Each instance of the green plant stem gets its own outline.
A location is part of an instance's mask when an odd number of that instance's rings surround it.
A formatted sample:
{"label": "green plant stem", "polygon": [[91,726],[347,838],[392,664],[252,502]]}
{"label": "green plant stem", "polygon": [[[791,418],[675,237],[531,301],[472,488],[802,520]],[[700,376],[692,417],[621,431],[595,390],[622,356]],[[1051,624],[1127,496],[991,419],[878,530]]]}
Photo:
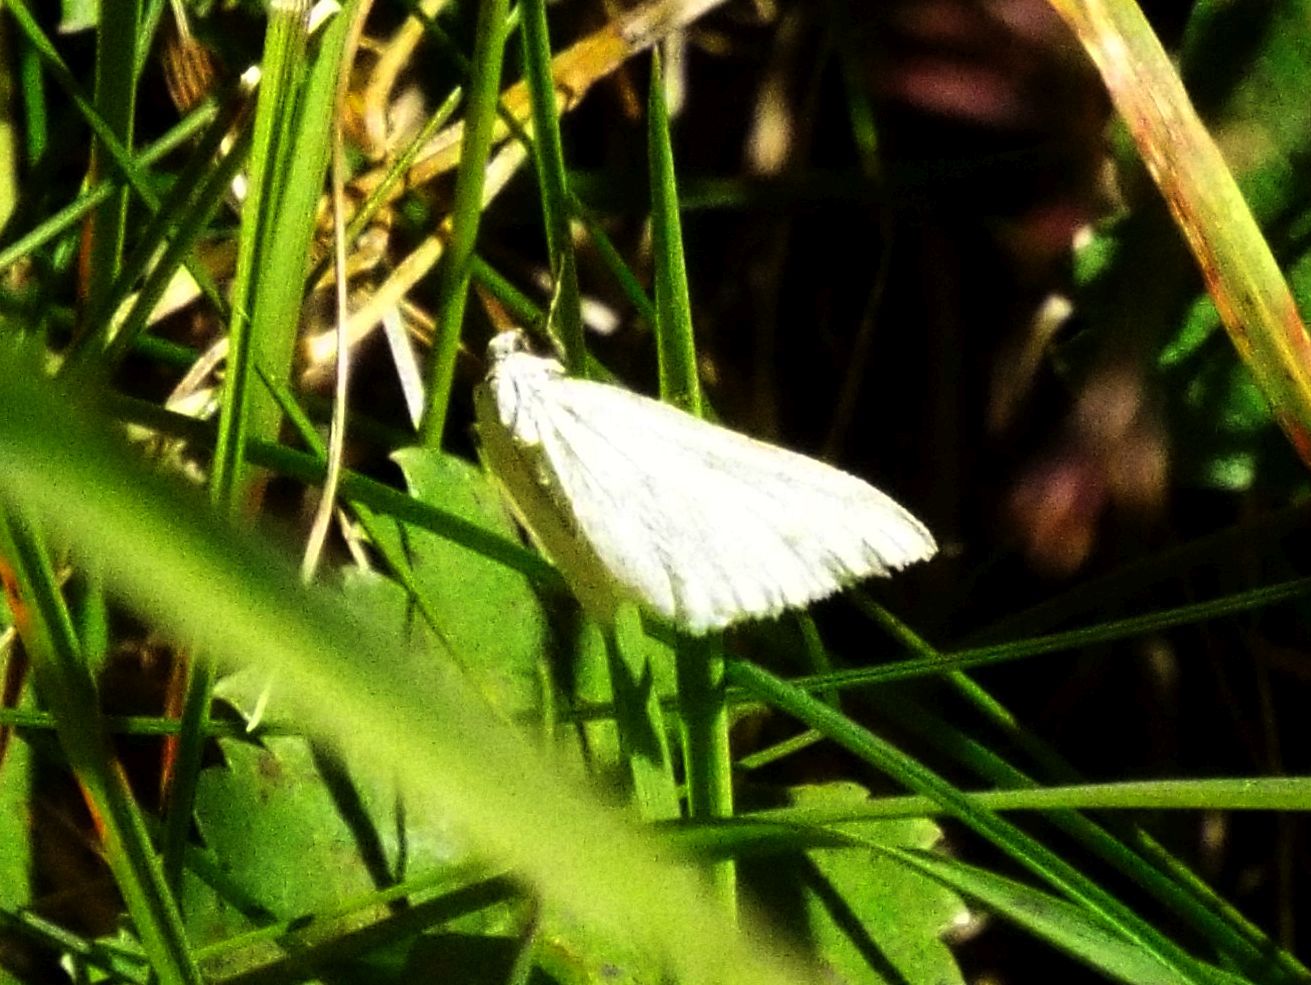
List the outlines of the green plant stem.
{"label": "green plant stem", "polygon": [[[660,394],[663,400],[699,417],[704,413],[698,373],[669,120],[665,102],[658,54],[653,53],[648,108],[648,137],[655,286],[655,331],[658,348]],[[680,634],[675,643],[679,706],[683,727],[683,748],[689,810],[693,817],[721,817],[733,814],[732,767],[728,738],[728,716],[724,682],[725,660],[722,639],[717,633],[698,640]],[[730,913],[736,910],[736,875],[731,859],[713,865],[710,876],[717,893]]]}
{"label": "green plant stem", "polygon": [[[722,637],[716,633],[703,638],[679,638],[676,648],[677,683],[683,740],[684,773],[687,787],[688,816],[693,819],[729,818],[733,812],[732,766],[724,673],[725,663]],[[736,910],[736,871],[730,859],[711,866],[710,876],[714,889],[731,913]]]}
{"label": "green plant stem", "polygon": [[421,440],[431,448],[441,446],[459,346],[470,277],[470,269],[480,223],[485,172],[490,151],[497,112],[502,63],[507,32],[508,0],[482,0],[479,10],[460,163],[457,175],[451,234],[438,274],[436,326],[428,370],[427,402],[421,429]]}
{"label": "green plant stem", "polygon": [[651,821],[677,819],[680,812],[668,745],[667,730],[656,691],[649,650],[651,643],[645,635],[637,608],[630,603],[619,603],[607,639],[611,685],[620,750],[630,769],[636,802],[643,819]]}

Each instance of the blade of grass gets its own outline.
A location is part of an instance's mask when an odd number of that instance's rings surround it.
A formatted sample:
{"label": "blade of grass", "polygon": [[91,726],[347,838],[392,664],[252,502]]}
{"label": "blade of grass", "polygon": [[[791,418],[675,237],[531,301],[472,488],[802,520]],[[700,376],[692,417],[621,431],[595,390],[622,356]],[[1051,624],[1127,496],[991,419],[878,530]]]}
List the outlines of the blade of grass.
{"label": "blade of grass", "polygon": [[703,413],[691,314],[690,298],[682,244],[682,234],[668,115],[665,107],[658,54],[653,53],[648,105],[648,148],[650,177],[656,322],[661,399],[698,417]]}
{"label": "blade of grass", "polygon": [[428,369],[427,404],[421,428],[421,441],[432,448],[441,446],[470,280],[470,267],[481,217],[484,179],[492,143],[507,30],[508,0],[484,0],[480,3],[459,168],[457,174],[450,240],[439,268],[435,334]]}
{"label": "blade of grass", "polygon": [[523,0],[521,40],[533,120],[534,157],[552,273],[557,285],[557,299],[554,307],[565,366],[572,376],[586,376],[585,344],[575,255],[570,228],[569,196],[560,131],[555,85],[551,73],[551,51],[544,0]]}
{"label": "blade of grass", "polygon": [[22,165],[20,147],[22,125],[18,112],[18,91],[20,82],[16,75],[16,61],[12,56],[11,41],[7,31],[0,35],[0,121],[0,230],[8,224],[21,200],[19,181]]}
{"label": "blade of grass", "polygon": [[22,94],[26,158],[29,167],[36,167],[44,157],[49,138],[49,127],[46,106],[44,79],[41,68],[41,59],[30,43],[24,41],[19,44],[19,70]]}
{"label": "blade of grass", "polygon": [[95,688],[42,538],[31,519],[12,507],[6,516],[0,514],[0,553],[12,567],[2,571],[10,607],[31,660],[39,690],[55,719],[61,744],[83,789],[105,843],[108,863],[160,982],[199,985],[202,979],[192,958],[177,904],[168,888],[126,778],[107,743],[101,720]]}
{"label": "blade of grass", "polygon": [[[1051,814],[1048,819],[1164,902],[1178,916],[1191,922],[1206,940],[1259,980],[1290,973],[1295,978],[1306,976],[1306,970],[1271,941],[1139,827],[1127,827],[1115,834],[1070,810]],[[956,671],[946,679],[1009,740],[1041,766],[1046,776],[1068,783],[1081,779],[1071,765],[1021,726],[1011,713],[965,674]],[[963,752],[970,765],[993,781],[1006,786],[1034,787],[1036,782],[946,723],[938,722],[935,730],[923,729],[919,723],[910,724],[916,731],[933,733],[930,740],[941,747],[950,745]],[[931,655],[937,651],[893,615],[880,607],[871,612],[884,628],[918,654]],[[894,718],[910,718],[900,709],[891,713]],[[1282,971],[1272,967],[1272,962],[1282,966]]]}
{"label": "blade of grass", "polygon": [[739,658],[728,659],[727,679],[818,731],[903,785],[934,800],[949,814],[1075,902],[1102,919],[1186,982],[1212,982],[1196,960],[1052,851],[992,811],[976,806],[957,788],[890,743],[868,731],[823,702],[808,695],[759,667]]}
{"label": "blade of grass", "polygon": [[[791,682],[807,690],[829,687],[840,689],[964,670],[1111,641],[1240,613],[1299,598],[1311,593],[1310,577],[1290,580],[1202,602],[1097,624],[1092,626],[1007,643],[944,652],[932,657],[922,657],[797,679]],[[858,591],[851,594],[863,608],[869,604],[869,598]]]}
{"label": "blade of grass", "polygon": [[[679,203],[670,129],[658,52],[653,52],[648,104],[648,140],[655,285],[655,333],[657,341],[661,399],[699,417],[703,412],[687,275],[683,251]],[[689,812],[693,818],[730,816],[733,810],[731,757],[729,751],[723,637],[714,632],[699,640],[680,636],[675,646],[678,689]],[[713,865],[710,875],[718,894],[731,913],[736,911],[736,874],[731,860]]]}
{"label": "blade of grass", "polygon": [[810,973],[753,929],[750,938],[729,926],[719,906],[708,898],[699,875],[669,844],[597,804],[579,777],[551,766],[542,752],[488,710],[472,684],[446,666],[414,666],[392,628],[351,607],[339,593],[299,586],[295,572],[203,508],[195,496],[138,467],[50,392],[28,361],[0,352],[0,495],[38,511],[84,554],[101,560],[107,583],[170,637],[237,663],[278,669],[291,709],[309,729],[335,742],[351,760],[394,769],[413,810],[446,817],[475,850],[510,869],[603,938],[622,939],[650,955],[680,980],[743,985],[782,985],[810,980]]}
{"label": "blade of grass", "polygon": [[[72,202],[0,251],[0,272],[5,271],[20,259],[28,256],[75,225],[86,214],[113,196],[122,183],[117,175],[101,181],[81,194]],[[133,159],[134,167],[143,171],[192,138],[213,120],[218,112],[218,103],[212,99],[200,104],[171,130],[146,148]]]}
{"label": "blade of grass", "polygon": [[[406,179],[407,172],[424,143],[436,133],[449,119],[458,107],[464,92],[457,87],[451,92],[401,153],[396,158],[376,186],[369,190],[368,195],[355,211],[346,227],[345,236],[348,244],[354,243],[364,231],[383,206],[387,204],[392,191]],[[326,272],[331,259],[326,253],[315,266],[307,280],[312,284],[317,283]]]}
{"label": "blade of grass", "polygon": [[[306,62],[308,0],[279,0],[270,6],[250,157],[249,192],[244,206],[235,278],[223,402],[210,484],[212,499],[218,508],[234,516],[246,508],[242,494],[249,477],[245,459],[247,442],[268,432],[267,418],[261,427],[253,422],[253,365],[264,345],[256,337],[255,324],[265,268],[271,263],[290,162],[294,124]],[[277,272],[284,277],[290,272],[284,256]],[[303,270],[293,271],[297,284]]]}
{"label": "blade of grass", "polygon": [[1311,467],[1311,344],[1293,298],[1276,261],[1219,150],[1198,117],[1170,59],[1134,0],[1052,0],[1052,5],[1076,33],[1099,70],[1112,99],[1192,251],[1235,348],[1256,379],[1275,416],[1303,463]]}
{"label": "blade of grass", "polygon": [[643,631],[640,615],[631,603],[620,603],[611,626],[607,627],[606,642],[620,751],[629,768],[636,802],[643,820],[653,821],[677,819],[681,814],[669,750],[666,727],[658,699],[649,649],[652,644]]}
{"label": "blade of grass", "polygon": [[[305,581],[313,580],[335,510],[345,445],[350,368],[350,353],[347,326],[349,314],[347,252],[344,187],[347,166],[342,128],[347,106],[352,63],[356,54],[370,3],[357,3],[350,16],[341,50],[329,127],[331,131],[329,175],[333,225],[337,352],[333,403],[325,477],[305,550],[301,573]],[[275,386],[279,381],[265,375],[266,382]]]}
{"label": "blade of grass", "polygon": [[[98,26],[94,86],[94,108],[125,152],[130,154],[134,133],[137,79],[135,56],[142,12],[140,0],[120,0],[101,7]],[[101,205],[92,216],[90,239],[84,246],[84,294],[90,313],[99,310],[119,272],[124,244],[129,192],[124,187]],[[101,140],[92,143],[89,175],[91,185],[107,173],[110,153]]]}

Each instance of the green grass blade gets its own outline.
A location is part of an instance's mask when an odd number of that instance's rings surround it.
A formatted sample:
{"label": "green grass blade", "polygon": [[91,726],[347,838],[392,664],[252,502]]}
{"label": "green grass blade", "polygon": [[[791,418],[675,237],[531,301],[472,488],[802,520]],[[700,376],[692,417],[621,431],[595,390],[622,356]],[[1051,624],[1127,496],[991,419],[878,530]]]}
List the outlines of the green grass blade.
{"label": "green grass blade", "polygon": [[[116,176],[100,181],[54,215],[45,220],[0,251],[0,272],[5,271],[19,260],[29,255],[70,229],[89,212],[109,199],[122,184]],[[209,99],[196,107],[178,124],[134,158],[134,167],[144,169],[155,163],[191,139],[214,119],[218,112],[217,102]]]}
{"label": "green grass blade", "polygon": [[106,741],[93,680],[41,536],[34,522],[18,510],[11,509],[8,516],[0,516],[0,553],[12,567],[13,581],[9,588],[11,604],[33,667],[41,696],[53,713],[63,748],[102,825],[108,863],[160,982],[196,985],[202,980],[190,952],[177,905],[163,879],[163,873],[124,775]]}
{"label": "green grass blade", "polygon": [[[683,251],[679,203],[670,130],[658,55],[653,53],[648,108],[648,136],[655,289],[655,332],[658,346],[660,391],[662,399],[700,417],[703,413],[687,275]],[[683,724],[683,745],[689,806],[693,817],[723,817],[733,813],[732,770],[728,739],[728,720],[724,681],[725,665],[722,636],[714,633],[703,639],[680,638],[676,644],[679,706]],[[720,896],[731,911],[735,908],[735,874],[731,861],[713,866],[711,877]]]}
{"label": "green grass blade", "polygon": [[699,417],[703,412],[692,323],[690,299],[683,249],[678,197],[668,116],[665,105],[658,54],[653,54],[648,106],[648,137],[655,281],[656,334],[658,345],[660,394],[662,399]]}
{"label": "green grass blade", "polygon": [[1135,0],[1053,0],[1052,6],[1074,30],[1101,73],[1111,97],[1191,249],[1237,351],[1254,376],[1291,444],[1306,465],[1311,465],[1311,343],[1293,297],[1275,259],[1220,152],[1197,115],[1170,60]]}
{"label": "green grass blade", "polygon": [[38,165],[44,156],[49,140],[49,129],[45,93],[44,79],[39,55],[29,43],[19,43],[19,72],[21,83],[23,110],[25,122],[25,148],[28,166]]}
{"label": "green grass blade", "polygon": [[[138,74],[135,58],[142,12],[140,0],[120,0],[102,6],[98,26],[94,89],[94,104],[97,113],[125,151],[130,154],[133,139]],[[96,210],[91,223],[91,237],[86,253],[87,272],[86,295],[92,313],[100,308],[118,274],[122,258],[128,202],[128,189],[121,189]],[[112,156],[101,140],[92,145],[90,171],[93,181],[107,173]]]}
{"label": "green grass blade", "polygon": [[439,269],[436,326],[428,370],[427,405],[421,427],[421,440],[430,447],[439,447],[442,441],[471,274],[470,268],[481,218],[484,181],[497,113],[502,64],[508,29],[508,0],[483,0],[480,4],[459,168],[457,174],[450,240]]}
{"label": "green grass blade", "polygon": [[681,812],[672,770],[666,727],[656,691],[650,649],[653,644],[643,631],[640,615],[632,603],[620,603],[607,636],[611,688],[614,696],[615,718],[621,753],[630,770],[635,798],[642,818],[651,821],[677,819]]}
{"label": "green grass blade", "polygon": [[1208,982],[1208,978],[1199,972],[1197,961],[1064,860],[994,812],[976,806],[963,793],[899,749],[855,723],[831,707],[745,660],[730,659],[727,671],[729,680],[820,732],[887,775],[940,804],[943,809],[1071,899],[1109,923],[1118,932],[1141,947],[1186,982]]}
{"label": "green grass blade", "polygon": [[557,298],[554,309],[565,365],[571,375],[586,376],[585,344],[575,255],[570,230],[569,198],[555,88],[551,67],[551,51],[547,23],[545,0],[523,0],[521,36],[526,78],[531,100],[534,140],[533,151],[552,272],[557,284]]}
{"label": "green grass blade", "polygon": [[[306,56],[308,0],[281,0],[270,7],[250,157],[249,190],[244,206],[234,283],[224,395],[210,485],[213,501],[221,509],[233,514],[243,508],[243,490],[247,482],[246,444],[262,430],[253,423],[253,364],[264,347],[255,332],[261,282],[267,277],[266,266],[271,260],[292,147],[291,139]],[[304,269],[293,272],[297,284]],[[285,266],[277,272],[284,277],[289,273]]]}
{"label": "green grass blade", "polygon": [[106,580],[141,614],[174,639],[232,661],[277,670],[292,708],[307,728],[334,741],[353,762],[387,764],[402,784],[408,806],[448,818],[476,850],[510,869],[574,918],[608,938],[625,940],[658,960],[681,980],[747,985],[780,985],[810,980],[809,973],[755,932],[749,940],[729,926],[719,906],[707,897],[699,875],[665,842],[595,803],[579,779],[551,766],[540,751],[487,710],[471,683],[445,666],[415,667],[393,646],[396,630],[346,606],[340,594],[301,586],[294,571],[215,519],[196,498],[135,465],[42,385],[29,360],[17,360],[8,349],[0,356],[0,493],[51,521],[81,552],[102,562]]}

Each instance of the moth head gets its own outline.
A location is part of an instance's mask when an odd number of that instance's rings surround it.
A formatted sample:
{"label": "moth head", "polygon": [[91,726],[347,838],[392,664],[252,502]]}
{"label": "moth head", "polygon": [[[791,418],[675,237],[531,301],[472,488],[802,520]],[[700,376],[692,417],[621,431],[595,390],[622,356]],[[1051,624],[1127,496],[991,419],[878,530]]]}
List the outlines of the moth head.
{"label": "moth head", "polygon": [[489,342],[487,353],[489,362],[494,366],[500,363],[513,354],[520,354],[531,353],[527,338],[522,330],[516,328],[506,330],[498,333]]}

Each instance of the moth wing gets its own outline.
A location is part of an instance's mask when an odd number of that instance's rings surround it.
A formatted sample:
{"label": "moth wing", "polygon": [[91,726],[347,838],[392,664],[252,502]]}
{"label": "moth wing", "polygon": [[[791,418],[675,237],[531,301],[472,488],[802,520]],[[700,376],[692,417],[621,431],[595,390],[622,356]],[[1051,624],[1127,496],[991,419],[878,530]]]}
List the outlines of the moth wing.
{"label": "moth wing", "polygon": [[696,633],[749,617],[766,616],[827,596],[846,584],[927,558],[937,549],[930,534],[908,511],[865,482],[815,460],[705,422],[654,400],[608,385],[558,378],[531,404],[544,464],[581,532],[621,587],[651,608]]}

